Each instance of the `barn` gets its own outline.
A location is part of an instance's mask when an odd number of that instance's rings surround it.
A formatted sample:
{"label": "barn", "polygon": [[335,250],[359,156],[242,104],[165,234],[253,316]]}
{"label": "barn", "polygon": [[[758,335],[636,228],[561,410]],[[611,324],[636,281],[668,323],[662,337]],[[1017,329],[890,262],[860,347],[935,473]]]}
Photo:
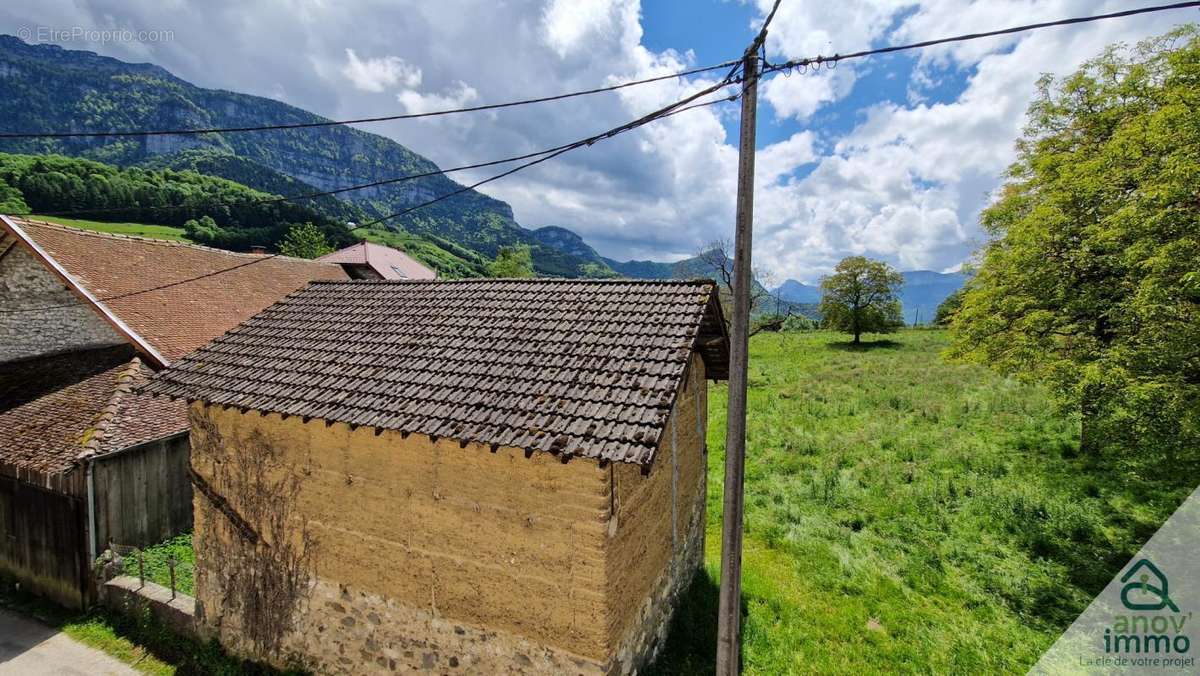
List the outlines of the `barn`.
{"label": "barn", "polygon": [[198,609],[200,626],[240,654],[282,664],[294,659],[328,673],[392,672],[578,674],[632,673],[655,656],[680,594],[700,567],[704,552],[706,381],[728,375],[728,341],[715,285],[709,281],[539,280],[315,281],[155,376],[143,391],[190,401]]}

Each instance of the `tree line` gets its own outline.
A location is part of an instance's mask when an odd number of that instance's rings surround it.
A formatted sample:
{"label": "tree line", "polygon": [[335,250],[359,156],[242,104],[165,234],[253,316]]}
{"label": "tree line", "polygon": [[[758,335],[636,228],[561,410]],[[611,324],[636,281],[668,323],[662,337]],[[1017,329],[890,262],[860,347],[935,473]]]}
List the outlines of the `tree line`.
{"label": "tree line", "polygon": [[289,202],[264,203],[271,196],[235,182],[187,170],[122,168],[88,160],[55,155],[32,156],[0,153],[0,209],[9,214],[70,212],[72,217],[113,222],[140,222],[184,227],[192,240],[226,249],[245,250],[257,245],[276,247],[296,224],[312,223],[334,248],[348,245],[354,240],[345,224],[303,205]]}

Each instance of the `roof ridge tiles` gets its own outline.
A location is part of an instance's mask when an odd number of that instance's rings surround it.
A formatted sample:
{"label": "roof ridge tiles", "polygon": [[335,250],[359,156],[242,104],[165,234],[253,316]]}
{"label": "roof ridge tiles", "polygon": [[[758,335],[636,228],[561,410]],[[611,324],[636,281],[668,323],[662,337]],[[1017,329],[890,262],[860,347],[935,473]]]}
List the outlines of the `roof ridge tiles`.
{"label": "roof ridge tiles", "polygon": [[528,278],[481,278],[441,279],[359,279],[337,280],[313,280],[312,285],[374,285],[378,286],[395,285],[469,285],[494,283],[499,284],[559,284],[602,285],[615,286],[619,285],[650,286],[660,285],[669,286],[716,286],[716,281],[710,278],[664,279],[610,278],[599,279],[591,278],[544,277]]}
{"label": "roof ridge tiles", "polygon": [[[258,254],[247,252],[238,252],[190,242],[122,233],[115,233],[99,231],[76,227],[48,221],[34,219],[23,216],[16,216],[8,215],[6,217],[39,227],[51,228],[75,235],[120,240],[130,240],[149,244],[192,249],[238,257],[255,259],[272,258],[287,261],[293,261],[311,263],[320,262],[314,260],[276,254]],[[325,265],[336,265],[330,263],[319,263]]]}
{"label": "roof ridge tiles", "polygon": [[135,355],[115,377],[112,392],[105,406],[98,412],[91,425],[85,430],[80,444],[82,449],[77,457],[81,459],[94,455],[99,452],[103,442],[109,434],[112,423],[119,411],[121,400],[124,396],[132,391],[134,379],[139,375],[142,363]]}

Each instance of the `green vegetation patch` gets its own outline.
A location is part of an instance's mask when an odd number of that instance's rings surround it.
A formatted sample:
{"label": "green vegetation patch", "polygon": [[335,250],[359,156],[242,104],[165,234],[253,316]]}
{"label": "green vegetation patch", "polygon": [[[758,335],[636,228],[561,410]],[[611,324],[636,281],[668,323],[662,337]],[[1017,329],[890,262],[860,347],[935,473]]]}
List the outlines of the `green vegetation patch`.
{"label": "green vegetation patch", "polygon": [[175,565],[175,587],[178,592],[188,595],[194,595],[194,569],[195,559],[191,533],[186,533],[141,550],[141,560],[145,570],[139,570],[139,556],[135,553],[124,556],[124,570],[126,574],[136,577],[144,573],[145,579],[169,588],[171,584],[171,560]]}
{"label": "green vegetation patch", "polygon": [[[948,673],[1024,673],[1188,494],[1192,486],[1149,483],[1135,472],[1114,470],[1103,458],[1079,455],[1078,421],[1057,417],[1047,392],[974,366],[946,364],[939,355],[948,343],[943,330],[906,331],[853,346],[845,336],[828,332],[760,334],[751,343],[743,605],[743,664],[747,674],[919,672]],[[655,671],[664,674],[712,672],[723,480],[726,390],[721,384],[710,389],[707,571],[692,587]]]}
{"label": "green vegetation patch", "polygon": [[152,238],[190,242],[183,228],[179,227],[138,223],[115,223],[94,221],[53,216],[37,216],[36,219],[87,230],[109,233],[131,235]]}

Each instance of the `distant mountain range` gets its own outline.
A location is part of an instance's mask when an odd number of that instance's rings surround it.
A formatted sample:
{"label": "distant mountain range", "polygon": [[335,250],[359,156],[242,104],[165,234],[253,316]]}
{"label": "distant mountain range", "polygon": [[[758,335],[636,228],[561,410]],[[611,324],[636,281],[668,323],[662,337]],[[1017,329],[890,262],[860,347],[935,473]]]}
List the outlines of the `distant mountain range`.
{"label": "distant mountain range", "polygon": [[[207,128],[319,122],[327,119],[273,99],[198,87],[153,64],[132,64],[86,51],[67,50],[54,45],[29,45],[14,36],[0,36],[0,128],[28,132]],[[63,155],[91,159],[123,167],[140,166],[157,169],[188,169],[228,179],[265,192],[292,195],[336,189],[415,173],[437,172],[437,165],[390,139],[346,126],[224,134],[46,139],[0,139],[0,152]],[[508,203],[471,190],[388,222],[392,229],[425,237],[452,257],[457,246],[491,259],[502,246],[523,245],[531,247],[535,268],[540,274],[562,276],[610,276],[616,273],[602,260],[581,257],[545,244],[517,222]],[[441,173],[413,180],[353,191],[311,201],[310,206],[344,222],[359,222],[389,215],[463,187]]]}
{"label": "distant mountain range", "polygon": [[[902,272],[904,284],[899,294],[905,319],[910,324],[915,322],[926,323],[932,322],[937,307],[951,294],[962,287],[969,277],[963,273],[942,273],[924,270]],[[793,279],[789,279],[772,291],[782,299],[793,303],[818,304],[823,296],[819,286],[807,285]]]}

